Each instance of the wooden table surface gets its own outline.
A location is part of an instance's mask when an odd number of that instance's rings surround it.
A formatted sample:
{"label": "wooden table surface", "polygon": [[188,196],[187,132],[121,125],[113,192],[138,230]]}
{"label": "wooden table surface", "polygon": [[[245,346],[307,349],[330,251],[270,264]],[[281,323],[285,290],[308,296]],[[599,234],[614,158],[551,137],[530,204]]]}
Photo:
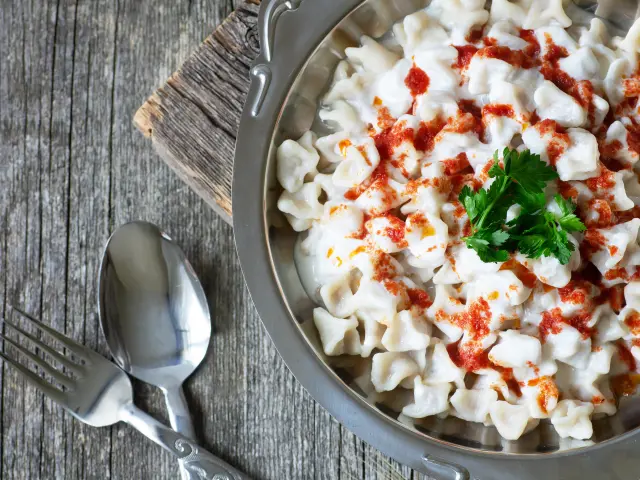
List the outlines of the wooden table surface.
{"label": "wooden table surface", "polygon": [[[112,230],[131,219],[145,219],[159,224],[182,245],[205,286],[213,317],[214,333],[207,359],[185,386],[201,444],[257,479],[323,479],[416,478],[420,476],[384,457],[343,428],[308,395],[288,371],[262,327],[245,287],[235,253],[231,228],[174,175],[132,125],[132,116],[143,100],[169,76],[234,7],[232,0],[0,0],[0,309],[0,316],[8,315],[8,305],[21,306],[81,342],[107,355],[107,348],[99,326],[96,301],[97,271],[102,248]],[[170,456],[127,425],[96,429],[82,425],[4,366],[0,369],[0,479],[123,479],[132,480],[177,478],[177,464]],[[167,418],[159,389],[136,383],[137,404],[166,422]]]}

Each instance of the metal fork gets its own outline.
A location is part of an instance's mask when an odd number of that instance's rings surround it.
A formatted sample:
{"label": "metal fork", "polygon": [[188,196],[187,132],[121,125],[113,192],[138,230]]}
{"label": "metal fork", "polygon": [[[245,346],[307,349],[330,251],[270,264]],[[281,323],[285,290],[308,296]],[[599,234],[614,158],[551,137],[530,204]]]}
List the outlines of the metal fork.
{"label": "metal fork", "polygon": [[19,309],[12,307],[14,311],[26,318],[40,331],[52,337],[68,351],[66,355],[47,345],[28,332],[5,319],[4,323],[45,353],[66,371],[61,370],[40,356],[33,353],[14,340],[0,333],[0,338],[13,347],[57,382],[62,388],[33,372],[28,366],[17,359],[17,355],[10,355],[6,349],[0,352],[0,357],[22,374],[26,380],[83,422],[96,427],[112,425],[122,421],[129,424],[183,461],[191,479],[228,480],[247,480],[245,476],[226,463],[183,436],[170,429],[136,407],[133,403],[132,385],[126,373],[113,363],[97,353],[74,341]]}

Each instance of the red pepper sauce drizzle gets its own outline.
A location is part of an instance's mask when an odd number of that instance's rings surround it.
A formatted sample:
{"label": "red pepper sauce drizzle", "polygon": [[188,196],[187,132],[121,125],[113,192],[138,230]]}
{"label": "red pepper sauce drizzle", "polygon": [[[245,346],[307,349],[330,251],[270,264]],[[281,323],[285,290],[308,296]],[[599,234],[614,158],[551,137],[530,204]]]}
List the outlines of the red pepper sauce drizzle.
{"label": "red pepper sauce drizzle", "polygon": [[630,149],[634,151],[635,153],[640,154],[640,125],[634,120],[636,119],[631,118],[631,125],[626,125],[627,133],[626,139],[628,145]]}
{"label": "red pepper sauce drizzle", "polygon": [[391,115],[389,110],[387,106],[383,106],[378,108],[377,112],[378,112],[377,124],[378,128],[382,130],[393,127],[396,121],[396,119]]}
{"label": "red pepper sauce drizzle", "polygon": [[569,54],[565,47],[556,45],[549,34],[545,34],[546,40],[546,52],[542,60],[542,64],[540,70],[545,79],[555,84],[559,89],[573,97],[587,112],[590,123],[593,124],[595,117],[595,106],[593,102],[594,90],[592,83],[587,80],[577,81],[559,67],[559,61],[569,56]]}
{"label": "red pepper sauce drizzle", "polygon": [[[602,283],[603,277],[599,271],[592,263],[588,263],[582,270],[573,274],[572,280],[568,286],[558,290],[562,301],[570,303],[572,299],[580,301],[583,294],[587,294],[584,303],[590,309],[593,307],[608,304],[617,315],[626,305],[624,294],[624,285],[620,284],[609,287],[605,287]],[[600,291],[595,297],[590,290],[591,286],[597,287]],[[570,285],[577,285],[580,293],[570,291]],[[600,244],[601,239],[596,239],[597,244]]]}
{"label": "red pepper sauce drizzle", "polygon": [[581,334],[583,339],[588,339],[594,334],[595,330],[591,327],[588,326],[588,325],[592,318],[592,314],[586,310],[582,310],[570,317],[565,317],[564,319],[567,324],[573,327]]}
{"label": "red pepper sauce drizzle", "polygon": [[392,256],[379,250],[374,250],[370,256],[373,267],[373,273],[372,279],[380,282],[391,279],[397,275],[397,272],[392,261]]}
{"label": "red pepper sauce drizzle", "polygon": [[435,119],[429,122],[422,122],[416,133],[414,141],[414,145],[416,149],[425,152],[429,152],[433,149],[435,142],[435,138],[441,130],[445,127],[446,123],[439,119]]}
{"label": "red pepper sauce drizzle", "polygon": [[422,187],[432,187],[436,189],[441,193],[445,193],[450,191],[450,183],[447,178],[441,177],[437,177],[433,178],[420,178],[409,180],[405,187],[405,194],[409,196],[413,196],[417,194],[419,189]]}
{"label": "red pepper sauce drizzle", "polygon": [[446,127],[446,131],[463,134],[469,132],[475,132],[479,139],[482,140],[484,136],[484,124],[482,120],[482,110],[475,104],[473,100],[465,99],[458,101],[459,112],[457,117],[449,118]]}
{"label": "red pepper sauce drizzle", "polygon": [[626,282],[629,281],[629,277],[628,273],[625,268],[621,267],[617,267],[610,270],[605,273],[604,278],[611,281],[621,279]]}
{"label": "red pepper sauce drizzle", "polygon": [[571,144],[570,138],[565,128],[559,125],[554,120],[546,119],[536,123],[535,127],[539,132],[541,136],[547,135],[551,135],[551,139],[548,143],[547,148],[547,153],[551,164],[555,165],[558,159]]}
{"label": "red pepper sauce drizzle", "polygon": [[467,35],[465,36],[465,40],[469,43],[477,43],[481,41],[484,35],[484,26],[480,26],[482,27],[471,29]]}
{"label": "red pepper sauce drizzle", "polygon": [[[616,158],[617,152],[622,148],[622,144],[620,141],[616,140],[606,144],[599,139],[598,144],[599,142],[600,161],[610,170],[615,172],[629,168]],[[630,135],[629,131],[626,136]]]}
{"label": "red pepper sauce drizzle", "polygon": [[518,398],[522,396],[520,385],[513,375],[513,369],[509,368],[501,367],[494,364],[493,368],[499,371],[508,388],[515,393]]}
{"label": "red pepper sauce drizzle", "polygon": [[478,48],[472,45],[465,45],[463,46],[454,46],[458,52],[458,57],[456,61],[451,67],[463,72],[467,69],[474,55],[478,52]]}
{"label": "red pepper sauce drizzle", "polygon": [[580,246],[580,252],[583,257],[589,259],[596,252],[605,247],[607,242],[605,237],[599,230],[595,229],[588,229],[585,233],[583,240]]}
{"label": "red pepper sauce drizzle", "polygon": [[384,217],[389,221],[389,225],[384,229],[384,235],[388,237],[398,248],[407,248],[408,245],[405,239],[405,222],[398,218],[394,216],[389,214]]}
{"label": "red pepper sauce drizzle", "polygon": [[[381,268],[376,269],[376,274],[381,280],[386,290],[394,295],[402,297],[405,304],[405,309],[417,309],[416,313],[421,314],[431,306],[433,302],[427,292],[418,288],[408,288],[406,284],[390,279],[398,273],[393,268],[389,268],[384,261]],[[388,260],[389,258],[387,254],[382,254],[380,258]]]}
{"label": "red pepper sauce drizzle", "polygon": [[470,372],[474,372],[483,369],[492,369],[500,373],[508,388],[518,397],[522,397],[521,386],[514,377],[512,368],[503,367],[492,362],[488,356],[488,350],[483,350],[473,343],[461,345],[460,340],[446,346],[447,351],[451,359],[456,366]]}
{"label": "red pepper sauce drizzle", "polygon": [[561,332],[563,324],[570,325],[580,332],[584,339],[590,338],[594,331],[588,324],[591,319],[591,313],[585,310],[582,310],[576,314],[570,317],[564,317],[560,308],[558,307],[542,313],[542,320],[538,327],[541,341],[544,343],[550,334],[557,334]]}
{"label": "red pepper sauce drizzle", "polygon": [[497,44],[497,39],[493,37],[485,37],[483,40],[484,45],[487,46],[496,46]]}
{"label": "red pepper sauce drizzle", "polygon": [[472,58],[476,53],[481,56],[488,58],[495,58],[506,62],[514,66],[528,69],[533,68],[539,65],[539,59],[540,47],[533,30],[520,30],[519,36],[529,44],[522,50],[513,50],[509,47],[496,45],[496,40],[486,36],[484,40],[485,47],[478,49],[472,45],[458,46],[454,46],[458,51],[458,60],[452,66],[462,71],[467,68]]}
{"label": "red pepper sauce drizzle", "polygon": [[637,113],[637,105],[638,97],[626,97],[619,103],[615,109],[610,109],[606,118],[605,124],[609,125],[615,121],[615,117],[628,116],[629,111]]}
{"label": "red pepper sauce drizzle", "polygon": [[640,96],[640,78],[637,77],[637,71],[632,77],[623,79],[623,90],[625,98],[636,98]]}
{"label": "red pepper sauce drizzle", "polygon": [[460,344],[460,340],[459,341],[447,345],[447,351],[452,361],[457,367],[462,368],[470,372],[478,371],[479,370],[489,368],[491,364],[488,357],[488,351],[479,349],[472,343],[464,345],[464,346]]}
{"label": "red pepper sauce drizzle", "polygon": [[468,99],[463,99],[458,101],[458,108],[464,113],[468,113],[474,116],[475,118],[480,119],[482,118],[482,109],[475,104],[474,100]]}
{"label": "red pepper sauce drizzle", "polygon": [[527,385],[531,387],[538,386],[539,388],[539,393],[537,398],[537,402],[542,412],[546,414],[548,413],[548,403],[551,398],[559,398],[559,392],[557,386],[551,377],[547,376],[543,376],[528,381]]}
{"label": "red pepper sauce drizzle", "polygon": [[410,92],[413,97],[426,93],[430,84],[430,79],[428,75],[421,69],[414,64],[409,71],[405,79],[405,85],[409,88]]}
{"label": "red pepper sauce drizzle", "polygon": [[385,278],[382,282],[386,290],[393,295],[403,297],[406,295],[406,286],[402,283]]}
{"label": "red pepper sauce drizzle", "polygon": [[392,157],[394,150],[404,142],[413,142],[414,140],[415,133],[413,128],[407,128],[405,122],[399,122],[390,127],[373,136],[374,142],[382,160],[388,160]]}
{"label": "red pepper sauce drizzle", "polygon": [[602,193],[611,189],[615,187],[615,177],[614,173],[607,168],[602,165],[600,175],[596,177],[592,177],[585,180],[585,183],[590,190],[594,192]]}
{"label": "red pepper sauce drizzle", "polygon": [[580,105],[587,111],[589,124],[593,125],[595,122],[595,105],[593,101],[594,93],[594,88],[591,82],[587,80],[580,80],[582,81],[577,81],[569,94],[573,96]]}
{"label": "red pepper sauce drizzle", "polygon": [[590,299],[593,285],[585,280],[579,279],[572,279],[566,286],[558,289],[558,292],[561,302],[577,305],[586,305]]}
{"label": "red pepper sauce drizzle", "polygon": [[[405,122],[398,122],[382,130],[380,133],[372,135],[377,149],[380,155],[381,161],[369,178],[368,178],[360,184],[352,188],[345,193],[345,199],[354,201],[368,189],[373,188],[381,189],[385,191],[389,190],[387,164],[392,163],[391,160],[394,150],[404,142],[414,142],[415,133],[413,128],[407,128]],[[387,193],[391,196],[391,191]]]}
{"label": "red pepper sauce drizzle", "polygon": [[601,292],[594,300],[595,305],[602,305],[608,303],[616,314],[619,314],[626,304],[624,296],[624,285],[618,284],[609,288],[601,287]]}
{"label": "red pepper sauce drizzle", "polygon": [[538,58],[540,53],[540,46],[538,41],[533,30],[520,29],[519,33],[519,37],[524,40],[529,44],[525,47],[524,51],[526,55],[533,59]]}
{"label": "red pepper sauce drizzle", "polygon": [[514,259],[510,259],[501,265],[500,270],[509,270],[513,272],[516,276],[523,284],[525,287],[532,288],[536,285],[537,279],[536,275],[529,270],[523,265]]}
{"label": "red pepper sauce drizzle", "polygon": [[542,59],[541,72],[545,79],[550,81],[566,93],[575,85],[576,81],[559,67],[559,60],[566,58],[570,55],[566,48],[555,44],[550,34],[545,34],[546,44],[546,52]]}
{"label": "red pepper sauce drizzle", "polygon": [[[369,221],[372,217],[368,214],[364,214],[363,218],[363,222],[358,230],[349,236],[347,237],[352,239],[364,240],[368,234],[367,227]],[[360,246],[353,251],[350,255],[352,257],[362,252],[367,251],[368,247],[364,246]]]}
{"label": "red pepper sauce drizzle", "polygon": [[540,337],[542,343],[546,342],[548,335],[553,334],[557,334],[561,332],[563,320],[560,308],[554,308],[553,310],[542,312],[542,320],[538,326]]}
{"label": "red pepper sauce drizzle", "polygon": [[428,293],[422,289],[414,288],[416,289],[408,288],[407,292],[411,306],[415,306],[421,309],[425,310],[429,308],[433,303]]}
{"label": "red pepper sauce drizzle", "polygon": [[482,109],[482,116],[488,115],[509,117],[510,118],[515,118],[515,113],[512,106],[508,104],[487,104]]}
{"label": "red pepper sauce drizzle", "polygon": [[440,321],[445,321],[460,328],[468,333],[472,339],[480,339],[485,337],[490,333],[489,328],[489,323],[491,319],[491,312],[489,304],[483,297],[467,305],[464,311],[450,315],[441,310],[436,313],[436,319]]}
{"label": "red pepper sauce drizzle", "polygon": [[373,185],[384,185],[388,183],[388,176],[386,162],[381,162],[367,179],[360,184],[348,190],[344,196],[347,200],[355,201],[369,188]]}
{"label": "red pepper sauce drizzle", "polygon": [[[579,215],[580,217],[588,228],[607,228],[616,224],[616,216],[610,204],[607,200],[595,198],[592,198],[587,205],[586,211],[580,208]],[[587,215],[589,212],[593,212],[597,213],[597,218],[593,219],[591,218],[587,219]]]}
{"label": "red pepper sauce drizzle", "polygon": [[570,183],[558,180],[558,192],[563,198],[568,199],[572,199],[575,203],[578,197],[578,193],[577,189],[570,184]]}
{"label": "red pepper sauce drizzle", "polygon": [[[625,97],[615,109],[615,116],[620,117],[625,116],[629,117],[633,120],[634,115],[629,113],[638,114],[638,99],[640,96],[640,65],[631,77],[623,79],[623,92]],[[627,126],[627,140],[629,145],[636,153],[640,153],[640,150],[636,149],[638,142],[638,132],[629,130]],[[637,126],[635,120],[633,127]],[[631,141],[635,144],[632,148]],[[632,128],[632,130],[636,130],[636,128]]]}
{"label": "red pepper sauce drizzle", "polygon": [[539,63],[538,58],[529,56],[525,50],[512,50],[511,48],[504,46],[489,46],[481,49],[477,52],[477,55],[486,58],[492,58],[500,60],[510,64],[515,67],[529,69],[537,67]]}
{"label": "red pepper sauce drizzle", "polygon": [[[455,157],[450,159],[446,159],[442,161],[445,170],[445,174],[448,176],[454,175],[462,172],[467,173],[473,173],[466,152],[461,152]],[[471,169],[471,171],[467,170]]]}
{"label": "red pepper sauce drizzle", "polygon": [[640,313],[633,311],[625,318],[624,322],[627,326],[632,334],[636,337],[640,332]]}
{"label": "red pepper sauce drizzle", "polygon": [[471,173],[467,174],[458,174],[450,176],[449,178],[451,185],[451,189],[449,197],[449,201],[453,201],[457,199],[460,193],[464,186],[469,186],[473,191],[477,191],[483,186],[482,182]]}

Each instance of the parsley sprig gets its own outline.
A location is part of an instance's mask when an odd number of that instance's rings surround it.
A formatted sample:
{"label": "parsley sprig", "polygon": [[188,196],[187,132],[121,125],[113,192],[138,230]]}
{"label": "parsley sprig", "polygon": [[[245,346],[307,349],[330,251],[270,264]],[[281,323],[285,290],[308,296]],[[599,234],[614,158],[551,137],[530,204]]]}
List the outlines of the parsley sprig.
{"label": "parsley sprig", "polygon": [[[585,230],[585,226],[575,214],[576,204],[557,194],[554,199],[558,207],[560,215],[547,210],[544,189],[548,182],[559,177],[554,169],[544,163],[539,156],[527,150],[520,152],[506,148],[503,153],[503,166],[500,166],[497,150],[494,156],[494,163],[488,173],[490,177],[495,179],[488,190],[482,188],[475,193],[469,186],[465,186],[458,197],[465,208],[472,226],[471,234],[463,239],[468,247],[476,251],[483,262],[503,262],[508,260],[510,252],[518,251],[530,258],[538,258],[542,256],[554,256],[563,264],[567,264],[575,247],[569,239],[568,233]],[[516,218],[506,223],[507,210],[516,203],[522,208]]]}

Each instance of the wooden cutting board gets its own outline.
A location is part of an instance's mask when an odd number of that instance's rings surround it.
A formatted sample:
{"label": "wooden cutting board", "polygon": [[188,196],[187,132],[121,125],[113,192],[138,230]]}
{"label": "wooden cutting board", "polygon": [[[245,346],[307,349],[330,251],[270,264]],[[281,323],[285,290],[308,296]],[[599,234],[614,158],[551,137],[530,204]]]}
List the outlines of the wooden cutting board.
{"label": "wooden cutting board", "polygon": [[149,137],[158,153],[171,168],[227,222],[231,223],[232,208],[231,201],[231,189],[235,140],[241,114],[250,83],[249,70],[253,61],[259,53],[259,47],[257,23],[259,2],[244,2],[206,39],[192,56],[140,108],[134,116],[134,124],[145,136]]}

